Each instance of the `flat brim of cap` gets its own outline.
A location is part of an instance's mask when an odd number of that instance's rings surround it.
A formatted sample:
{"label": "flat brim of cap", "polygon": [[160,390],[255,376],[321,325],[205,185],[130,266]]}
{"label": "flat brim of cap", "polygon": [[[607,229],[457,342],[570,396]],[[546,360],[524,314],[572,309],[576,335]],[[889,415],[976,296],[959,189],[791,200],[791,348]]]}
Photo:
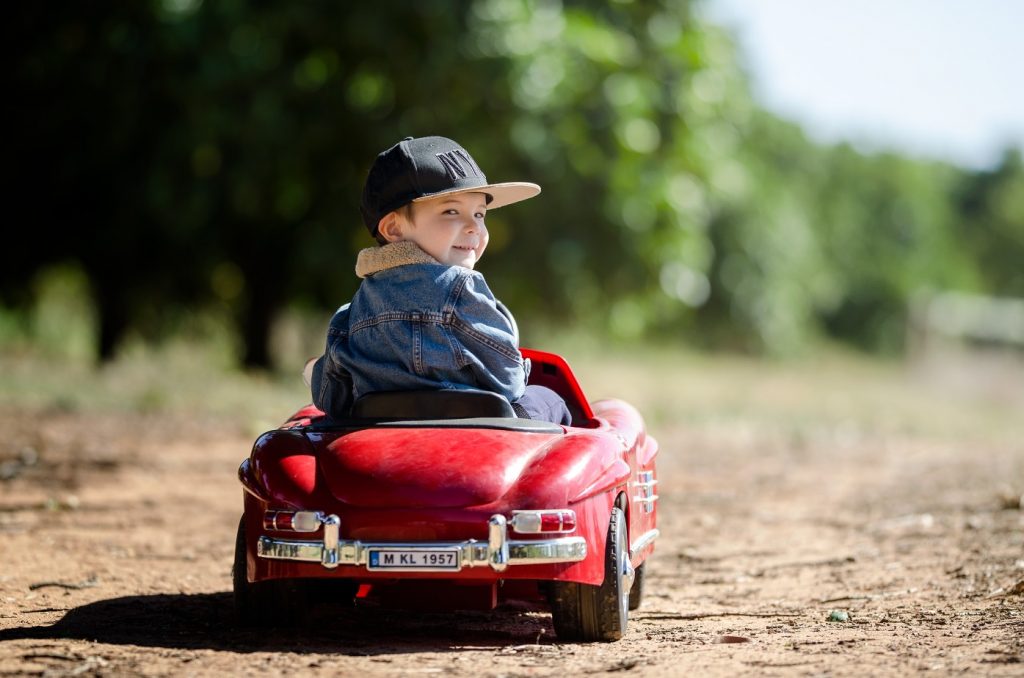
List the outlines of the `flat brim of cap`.
{"label": "flat brim of cap", "polygon": [[412,202],[421,202],[442,196],[466,193],[484,193],[490,195],[492,199],[487,205],[487,209],[494,209],[525,200],[537,196],[541,191],[541,187],[537,184],[526,182],[505,182],[474,187],[454,189],[435,193],[416,198]]}

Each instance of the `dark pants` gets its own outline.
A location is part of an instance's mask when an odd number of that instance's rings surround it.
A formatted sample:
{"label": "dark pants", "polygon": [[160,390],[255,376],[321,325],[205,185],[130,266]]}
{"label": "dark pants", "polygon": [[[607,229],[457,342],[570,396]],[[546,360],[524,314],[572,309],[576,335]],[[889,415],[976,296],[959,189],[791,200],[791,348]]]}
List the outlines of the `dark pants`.
{"label": "dark pants", "polygon": [[516,412],[520,417],[551,422],[558,424],[571,425],[571,416],[563,399],[551,389],[537,385],[528,385],[523,396],[518,399],[513,405]]}

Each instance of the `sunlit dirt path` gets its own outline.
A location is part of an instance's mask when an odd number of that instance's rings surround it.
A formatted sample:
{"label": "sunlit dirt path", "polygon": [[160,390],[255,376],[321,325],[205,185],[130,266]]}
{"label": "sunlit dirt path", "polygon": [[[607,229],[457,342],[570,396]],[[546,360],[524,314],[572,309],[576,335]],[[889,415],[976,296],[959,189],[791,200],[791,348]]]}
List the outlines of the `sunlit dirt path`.
{"label": "sunlit dirt path", "polygon": [[[867,427],[866,418],[733,411],[710,386],[699,396],[710,400],[702,409],[689,391],[680,390],[679,410],[644,402],[662,447],[659,458],[660,538],[650,567],[645,604],[633,614],[626,638],[611,644],[558,644],[544,610],[505,606],[491,613],[430,614],[360,609],[307,630],[269,633],[235,629],[231,620],[230,572],[233,537],[242,502],[234,474],[252,439],[236,427],[166,415],[130,416],[0,409],[4,441],[0,451],[0,675],[411,675],[560,676],[580,674],[685,675],[789,675],[910,674],[1020,675],[1024,668],[1024,514],[1019,505],[1024,476],[1024,443],[1008,429],[966,426],[921,431],[910,413]],[[794,397],[784,381],[759,385],[773,393],[772,402]]]}

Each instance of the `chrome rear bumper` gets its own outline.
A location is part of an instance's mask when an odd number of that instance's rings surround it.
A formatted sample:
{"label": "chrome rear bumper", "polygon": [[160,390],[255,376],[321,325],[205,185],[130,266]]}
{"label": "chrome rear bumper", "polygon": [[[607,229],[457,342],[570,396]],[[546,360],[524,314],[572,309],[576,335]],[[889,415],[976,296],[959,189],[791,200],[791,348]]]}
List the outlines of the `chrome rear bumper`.
{"label": "chrome rear bumper", "polygon": [[440,550],[453,550],[459,555],[456,566],[442,569],[426,567],[404,567],[400,571],[458,571],[464,568],[487,566],[498,572],[504,571],[509,565],[527,565],[578,562],[587,558],[587,543],[582,537],[565,537],[546,540],[512,541],[507,538],[507,520],[499,513],[488,520],[488,541],[484,542],[473,539],[455,542],[445,541],[405,543],[385,542],[376,543],[339,539],[340,519],[335,515],[322,516],[323,540],[287,540],[261,536],[257,543],[257,555],[261,558],[321,563],[325,568],[335,568],[340,565],[368,567],[370,560],[370,553],[375,550],[399,550],[407,552],[436,552]]}

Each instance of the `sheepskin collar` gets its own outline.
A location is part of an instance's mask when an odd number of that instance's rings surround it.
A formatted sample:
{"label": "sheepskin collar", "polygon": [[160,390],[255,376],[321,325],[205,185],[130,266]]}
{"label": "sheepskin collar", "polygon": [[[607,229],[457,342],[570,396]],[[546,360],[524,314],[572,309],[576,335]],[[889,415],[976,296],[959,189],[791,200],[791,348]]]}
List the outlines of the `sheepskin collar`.
{"label": "sheepskin collar", "polygon": [[383,270],[404,265],[426,263],[440,263],[412,241],[400,241],[377,247],[364,249],[359,252],[355,269],[358,277],[365,278]]}

